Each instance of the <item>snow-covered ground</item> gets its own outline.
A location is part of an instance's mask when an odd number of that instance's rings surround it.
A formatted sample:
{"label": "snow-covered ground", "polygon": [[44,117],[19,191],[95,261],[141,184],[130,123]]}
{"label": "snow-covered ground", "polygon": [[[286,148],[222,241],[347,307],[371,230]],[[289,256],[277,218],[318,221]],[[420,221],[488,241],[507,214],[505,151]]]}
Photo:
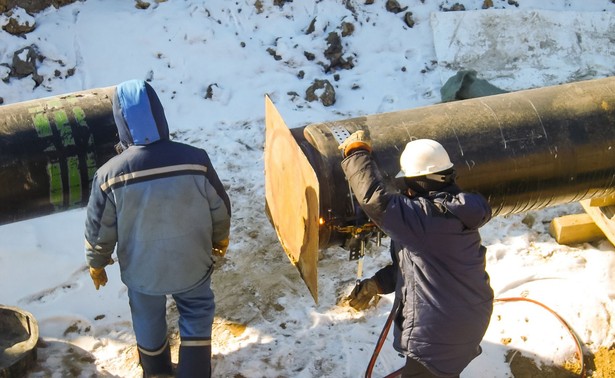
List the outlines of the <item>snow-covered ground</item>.
{"label": "snow-covered ground", "polygon": [[[171,129],[177,139],[207,149],[231,198],[234,213],[229,252],[218,264],[212,280],[217,300],[213,347],[213,373],[219,377],[362,377],[392,303],[392,296],[385,296],[376,307],[360,313],[337,303],[354,285],[357,266],[340,247],[323,250],[319,264],[319,305],[315,304],[294,266],[290,264],[265,214],[263,162],[264,135],[264,96],[268,93],[290,127],[439,103],[441,85],[460,68],[471,68],[502,89],[513,90],[614,75],[615,55],[612,40],[614,3],[609,0],[494,0],[494,8],[483,10],[483,0],[463,0],[466,12],[443,12],[455,4],[450,1],[399,0],[405,11],[396,14],[385,9],[385,2],[293,0],[277,7],[272,1],[228,0],[152,2],[148,9],[137,9],[132,1],[88,0],[30,15],[17,9],[12,16],[35,24],[37,29],[21,38],[0,30],[0,63],[10,64],[15,51],[34,44],[46,59],[38,63],[38,74],[45,78],[36,89],[32,78],[8,78],[8,69],[0,64],[0,95],[6,104],[113,85],[132,78],[149,79],[163,101]],[[80,209],[0,226],[0,304],[19,307],[34,314],[40,327],[39,364],[30,377],[139,377],[126,289],[120,281],[117,264],[108,268],[109,284],[97,292],[92,285],[83,256],[84,211]],[[497,297],[525,296],[548,305],[568,322],[583,342],[586,354],[615,344],[613,325],[615,282],[610,276],[615,267],[615,248],[607,241],[571,246],[558,245],[548,233],[549,222],[555,217],[584,211],[574,203],[526,213],[495,218],[482,229],[491,281]],[[463,372],[462,377],[512,377],[506,357],[513,349],[542,363],[561,365],[576,358],[574,340],[551,313],[529,302],[497,303],[483,346],[484,352]],[[329,107],[305,100],[305,92],[315,79],[330,81],[335,87],[337,103]],[[344,59],[355,67],[325,71],[327,39],[330,32],[340,33]],[[392,348],[389,336],[372,375],[380,378],[402,366],[403,361]],[[389,262],[386,238],[382,247],[373,247],[365,260],[366,277]],[[341,36],[343,22],[355,25],[351,35]],[[405,12],[412,12],[413,28],[404,23]],[[171,304],[169,312],[173,328],[176,312]],[[486,22],[485,13],[499,22]],[[471,51],[480,55],[472,61]]]}

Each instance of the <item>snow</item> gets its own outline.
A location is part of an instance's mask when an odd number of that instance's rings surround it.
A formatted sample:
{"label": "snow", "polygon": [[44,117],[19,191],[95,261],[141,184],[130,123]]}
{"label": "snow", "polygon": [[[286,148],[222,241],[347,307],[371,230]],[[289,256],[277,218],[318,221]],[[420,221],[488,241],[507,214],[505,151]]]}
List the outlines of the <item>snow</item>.
{"label": "snow", "polygon": [[[10,63],[14,52],[35,43],[46,59],[38,64],[38,73],[46,79],[36,89],[30,77],[0,81],[0,95],[6,104],[113,85],[132,78],[149,79],[164,104],[170,127],[177,139],[207,149],[231,198],[234,214],[228,255],[217,262],[213,280],[217,304],[213,338],[213,373],[221,377],[362,377],[392,304],[392,295],[384,296],[376,306],[361,313],[337,304],[354,286],[357,266],[340,247],[321,251],[319,266],[319,304],[314,303],[296,268],[290,264],[265,213],[263,163],[264,134],[264,95],[269,95],[290,127],[435,104],[440,101],[439,88],[459,68],[472,68],[471,53],[487,40],[493,43],[479,53],[499,60],[497,65],[478,66],[479,75],[508,91],[613,75],[615,55],[612,45],[614,3],[609,0],[564,1],[522,0],[515,2],[495,0],[495,9],[482,10],[483,0],[463,0],[467,12],[442,12],[454,2],[409,0],[399,2],[414,14],[415,27],[406,27],[402,15],[386,11],[383,0],[367,6],[363,1],[329,1],[295,0],[278,7],[267,1],[237,0],[152,2],[148,10],[137,9],[131,1],[84,0],[58,9],[51,7],[33,16],[17,10],[17,17],[37,25],[24,39],[0,30],[0,63]],[[39,363],[30,377],[139,376],[126,289],[120,281],[117,263],[108,268],[109,284],[96,292],[88,275],[83,252],[83,208],[0,226],[0,303],[30,311],[38,322],[42,342],[38,349]],[[610,274],[615,268],[615,248],[606,240],[572,246],[558,245],[548,233],[549,221],[558,216],[583,212],[578,202],[526,213],[495,218],[482,229],[488,269],[497,298],[525,296],[549,306],[577,332],[587,352],[614,345],[615,282]],[[461,377],[511,377],[505,354],[513,348],[541,363],[561,365],[576,358],[574,340],[560,323],[543,308],[527,302],[496,303],[490,326],[482,344],[483,353],[466,368]],[[343,58],[352,58],[354,69],[324,72],[326,36],[340,29],[343,21],[355,24],[354,34],[342,38]],[[305,91],[315,79],[328,79],[335,86],[337,101],[331,108],[304,100]],[[381,378],[404,364],[393,349],[389,334],[372,375]],[[365,261],[364,276],[369,276],[389,261],[387,238],[381,247],[372,246]],[[549,49],[528,49],[539,37],[549,41]],[[175,333],[176,310],[169,302],[169,322]],[[485,30],[486,14],[501,21]],[[271,47],[282,60],[276,60],[267,50]],[[313,62],[305,58],[305,52],[316,54]],[[532,23],[518,31],[521,20]],[[314,18],[314,32],[305,33]],[[213,92],[212,99],[205,98],[209,86]],[[5,14],[0,19],[2,26],[9,20]],[[9,71],[0,68],[4,79]]]}
{"label": "snow", "polygon": [[615,23],[615,14],[607,12],[567,11],[564,19],[561,11],[539,10],[490,10],[478,12],[441,12],[432,14],[432,25],[436,38],[434,43],[443,78],[452,77],[460,68],[470,67],[479,72],[483,78],[509,90],[529,89],[528,82],[534,88],[612,75],[615,71],[613,65],[615,50],[611,41]]}

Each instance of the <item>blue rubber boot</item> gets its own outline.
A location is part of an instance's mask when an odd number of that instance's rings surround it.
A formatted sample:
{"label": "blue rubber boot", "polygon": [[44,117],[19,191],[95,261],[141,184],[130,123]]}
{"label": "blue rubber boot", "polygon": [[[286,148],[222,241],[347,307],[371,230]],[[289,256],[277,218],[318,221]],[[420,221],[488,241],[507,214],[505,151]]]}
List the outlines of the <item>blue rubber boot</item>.
{"label": "blue rubber boot", "polygon": [[179,359],[176,377],[179,378],[211,378],[211,345],[202,345],[194,346],[180,345],[179,352]]}
{"label": "blue rubber boot", "polygon": [[140,363],[143,371],[143,378],[164,377],[173,377],[173,369],[171,359],[171,352],[169,343],[165,340],[165,344],[160,349],[153,351],[148,350],[137,345]]}

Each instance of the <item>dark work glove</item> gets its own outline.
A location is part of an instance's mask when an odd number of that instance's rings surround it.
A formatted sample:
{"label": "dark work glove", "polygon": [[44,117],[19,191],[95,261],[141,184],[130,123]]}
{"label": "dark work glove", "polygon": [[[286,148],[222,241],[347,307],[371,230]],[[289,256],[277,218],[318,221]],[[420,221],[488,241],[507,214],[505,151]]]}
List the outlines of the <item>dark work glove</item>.
{"label": "dark work glove", "polygon": [[360,311],[368,308],[372,305],[370,304],[374,298],[374,306],[379,300],[379,295],[381,291],[375,278],[368,278],[370,279],[365,279],[358,283],[350,294],[347,298],[349,305],[356,310]]}

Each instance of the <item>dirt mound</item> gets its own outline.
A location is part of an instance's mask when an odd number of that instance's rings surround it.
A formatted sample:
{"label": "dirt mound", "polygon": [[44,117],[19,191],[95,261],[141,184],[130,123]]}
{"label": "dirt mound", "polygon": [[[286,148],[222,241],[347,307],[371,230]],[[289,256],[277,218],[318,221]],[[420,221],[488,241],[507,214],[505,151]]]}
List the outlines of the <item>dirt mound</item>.
{"label": "dirt mound", "polygon": [[5,12],[17,7],[23,8],[30,13],[35,13],[40,11],[50,6],[53,6],[57,8],[74,2],[77,0],[0,0],[0,12]]}

